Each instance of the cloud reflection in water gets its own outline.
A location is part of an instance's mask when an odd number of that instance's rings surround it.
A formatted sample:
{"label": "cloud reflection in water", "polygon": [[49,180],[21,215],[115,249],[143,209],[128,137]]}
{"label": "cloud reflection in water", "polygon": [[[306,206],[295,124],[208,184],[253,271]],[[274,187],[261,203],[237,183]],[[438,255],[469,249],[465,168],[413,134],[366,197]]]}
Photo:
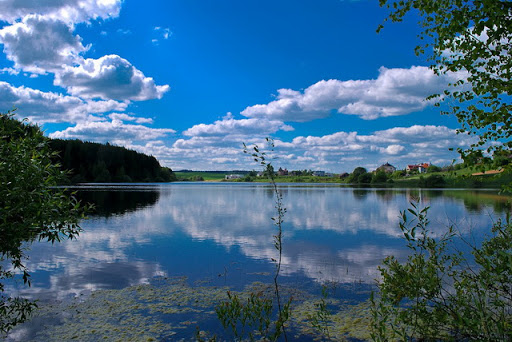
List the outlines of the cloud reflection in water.
{"label": "cloud reflection in water", "polygon": [[[39,243],[33,245],[27,265],[32,272],[34,279],[32,289],[19,288],[20,292],[39,297],[43,295],[60,298],[96,289],[120,288],[145,282],[155,275],[194,275],[214,276],[233,262],[238,262],[248,269],[239,271],[249,273],[254,264],[266,264],[269,271],[273,270],[270,260],[277,255],[272,240],[275,229],[270,218],[276,214],[271,188],[264,184],[183,184],[175,183],[138,188],[135,192],[130,187],[110,189],[111,195],[98,191],[102,216],[93,216],[82,224],[84,231],[77,240],[55,245]],[[419,199],[425,205],[431,206],[430,215],[433,234],[441,234],[450,221],[458,221],[462,232],[468,235],[467,226],[472,228],[471,234],[480,234],[491,225],[491,217],[504,205],[495,205],[495,201],[506,201],[495,197],[486,204],[484,200],[497,192],[480,192],[467,195],[461,191],[376,190],[355,189],[332,186],[283,185],[284,204],[287,209],[284,226],[283,274],[305,276],[316,281],[357,282],[372,283],[377,276],[376,268],[384,257],[392,254],[404,259],[406,253],[398,226],[400,210],[405,210],[412,199]],[[480,210],[473,210],[467,199],[476,198]],[[88,189],[87,198],[94,198],[94,192]]]}

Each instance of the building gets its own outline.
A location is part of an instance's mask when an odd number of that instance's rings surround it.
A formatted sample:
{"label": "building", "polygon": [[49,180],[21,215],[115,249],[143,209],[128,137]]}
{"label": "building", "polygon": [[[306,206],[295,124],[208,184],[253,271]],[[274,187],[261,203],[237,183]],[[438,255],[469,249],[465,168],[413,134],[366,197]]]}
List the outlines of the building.
{"label": "building", "polygon": [[284,176],[288,175],[288,171],[285,167],[285,169],[279,168],[278,172],[276,173],[280,176]]}
{"label": "building", "polygon": [[395,167],[387,162],[376,169],[378,170],[376,171],[384,171],[386,173],[392,173],[396,171],[396,167]]}
{"label": "building", "polygon": [[349,173],[345,172],[343,174],[342,172],[339,176],[340,179],[343,179],[349,177]]}
{"label": "building", "polygon": [[326,176],[325,175],[325,171],[314,171],[313,174],[313,176],[322,177]]}
{"label": "building", "polygon": [[225,180],[239,179],[243,178],[243,175],[239,174],[230,174],[225,176]]}
{"label": "building", "polygon": [[415,164],[407,165],[406,170],[408,172],[416,171],[419,173],[425,173],[430,165],[430,163],[423,163],[419,164]]}
{"label": "building", "polygon": [[418,171],[419,173],[423,173],[427,172],[428,168],[430,167],[430,163],[422,163],[424,164],[419,164],[418,167]]}

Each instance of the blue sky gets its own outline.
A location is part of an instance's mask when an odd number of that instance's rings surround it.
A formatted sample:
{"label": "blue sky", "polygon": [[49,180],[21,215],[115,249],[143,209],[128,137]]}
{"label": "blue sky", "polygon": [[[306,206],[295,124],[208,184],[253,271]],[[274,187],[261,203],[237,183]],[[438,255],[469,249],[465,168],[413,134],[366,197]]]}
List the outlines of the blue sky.
{"label": "blue sky", "polygon": [[282,1],[198,0],[52,0],[41,2],[26,0],[0,0],[0,109],[3,113],[16,106],[18,115],[40,124],[50,137],[108,142],[154,155],[161,163],[174,169],[215,170],[252,169],[257,167],[242,151],[242,143],[264,145],[265,137],[274,137],[276,165],[284,168],[349,172],[359,165],[371,170],[386,162],[402,168],[409,163],[429,162],[440,165],[449,164],[458,155],[447,148],[469,145],[469,137],[455,134],[458,123],[454,117],[439,115],[439,109],[424,100],[426,96],[444,89],[457,75],[433,76],[425,56],[414,56],[418,30],[414,16],[401,24],[388,24],[379,35],[375,30],[387,14],[375,1],[305,0]]}

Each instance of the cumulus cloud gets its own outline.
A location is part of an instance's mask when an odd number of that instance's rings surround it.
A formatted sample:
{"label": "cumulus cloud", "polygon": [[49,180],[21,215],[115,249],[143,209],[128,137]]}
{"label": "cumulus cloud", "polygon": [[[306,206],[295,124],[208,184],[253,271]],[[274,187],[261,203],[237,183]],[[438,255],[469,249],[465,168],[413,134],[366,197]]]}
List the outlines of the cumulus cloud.
{"label": "cumulus cloud", "polygon": [[[272,154],[275,166],[284,167],[292,170],[301,169],[323,170],[334,172],[351,172],[357,165],[372,170],[387,162],[402,168],[411,163],[428,162],[440,165],[448,164],[458,157],[458,153],[448,150],[449,147],[460,147],[467,146],[475,139],[466,135],[457,135],[455,130],[444,126],[424,125],[415,125],[408,127],[398,127],[377,131],[370,134],[360,134],[356,132],[337,132],[322,136],[297,136],[290,141],[275,139],[275,151]],[[249,145],[257,144],[263,149],[266,145],[265,138],[266,134],[260,134],[249,131],[244,131],[244,127],[236,127],[237,122],[233,128],[228,124],[234,119],[228,117],[211,125],[198,125],[185,136],[168,145],[162,141],[156,141],[131,146],[131,148],[154,155],[165,165],[175,168],[186,168],[210,170],[225,169],[251,169],[257,167],[252,160],[242,153],[242,143]],[[228,132],[233,129],[233,134],[219,132]]]}
{"label": "cumulus cloud", "polygon": [[85,120],[91,113],[103,113],[111,111],[123,111],[127,108],[127,103],[110,100],[106,101],[86,101],[74,96],[68,96],[52,92],[46,92],[22,86],[20,87],[15,87],[5,82],[0,82],[0,108],[8,109],[14,107],[18,108],[18,115],[39,123],[52,122],[69,122],[73,123]]}
{"label": "cumulus cloud", "polygon": [[123,145],[159,139],[176,132],[172,129],[152,128],[141,125],[127,124],[117,118],[110,121],[102,121],[82,122],[77,124],[76,126],[70,127],[62,131],[58,131],[50,134],[50,138],[73,139],[77,139],[101,142],[111,142]]}
{"label": "cumulus cloud", "polygon": [[397,68],[391,69],[380,67],[378,79],[368,80],[356,80],[342,81],[333,79],[320,81],[308,87],[302,92],[290,89],[279,89],[277,99],[267,104],[260,104],[248,107],[240,113],[247,117],[256,118],[264,117],[276,120],[287,121],[304,122],[329,116],[333,110],[343,114],[356,115],[366,120],[371,120],[383,117],[403,115],[422,110],[427,104],[425,98],[430,95],[441,91],[451,82],[464,76],[460,74],[437,76],[427,67],[415,66],[408,69]]}
{"label": "cumulus cloud", "polygon": [[19,74],[19,70],[13,68],[5,67],[0,69],[0,73],[6,74],[13,75],[15,76]]}
{"label": "cumulus cloud", "polygon": [[137,123],[146,123],[150,124],[154,122],[152,118],[145,118],[132,116],[124,113],[112,113],[108,115],[108,117],[114,120],[115,119],[122,121],[133,121]]}
{"label": "cumulus cloud", "polygon": [[405,147],[401,145],[393,144],[394,145],[390,145],[383,149],[383,152],[390,155],[396,155],[405,150]]}
{"label": "cumulus cloud", "polygon": [[[70,94],[86,99],[95,99],[127,101],[140,101],[161,98],[169,89],[169,85],[156,85],[152,77],[147,77],[129,62],[117,55],[109,55],[96,59],[84,59],[82,55],[90,48],[82,44],[82,38],[74,33],[74,24],[100,18],[104,19],[118,15],[122,4],[121,0],[55,0],[38,2],[26,0],[0,0],[0,19],[12,23],[0,30],[0,40],[7,58],[14,62],[14,70],[21,70],[35,74],[55,74],[54,85],[64,87]],[[159,29],[160,36],[166,40],[171,32],[167,29]],[[120,33],[127,34],[126,30]]]}
{"label": "cumulus cloud", "polygon": [[154,80],[150,77],[146,77],[143,73],[126,60],[117,55],[109,55],[96,59],[88,59],[84,60],[82,65],[74,66],[64,66],[63,70],[56,73],[54,84],[64,87],[73,95],[79,96],[85,98],[96,98],[120,100],[134,100],[139,101],[160,98],[171,88],[167,85],[160,86],[155,84]]}
{"label": "cumulus cloud", "polygon": [[292,131],[293,127],[287,125],[280,121],[275,120],[247,119],[236,120],[230,114],[228,116],[211,124],[203,124],[195,125],[182,133],[186,136],[215,136],[238,135],[268,135],[276,132],[280,130],[287,131]]}
{"label": "cumulus cloud", "polygon": [[0,41],[4,46],[4,52],[9,60],[13,61],[16,68],[35,73],[44,73],[60,69],[64,65],[69,65],[79,61],[79,55],[88,49],[82,45],[80,36],[73,34],[73,29],[69,26],[61,21],[37,15],[31,15],[24,18],[23,21],[7,26],[0,30]]}
{"label": "cumulus cloud", "polygon": [[92,19],[105,19],[118,16],[121,10],[122,0],[47,0],[43,1],[25,0],[2,0],[0,3],[0,20],[12,23],[19,19],[31,14],[40,14],[49,18],[58,19],[65,22],[71,23],[86,22]]}

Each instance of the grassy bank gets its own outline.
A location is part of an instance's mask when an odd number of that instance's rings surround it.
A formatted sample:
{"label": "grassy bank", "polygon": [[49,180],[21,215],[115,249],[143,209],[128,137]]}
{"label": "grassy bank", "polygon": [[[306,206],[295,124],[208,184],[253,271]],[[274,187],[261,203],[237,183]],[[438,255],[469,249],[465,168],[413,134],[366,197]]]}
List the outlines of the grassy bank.
{"label": "grassy bank", "polygon": [[[275,181],[278,183],[331,183],[351,185],[359,187],[384,187],[395,188],[408,187],[431,188],[501,188],[505,185],[512,183],[512,173],[506,171],[498,174],[486,173],[479,175],[473,175],[480,172],[475,168],[464,168],[459,170],[408,175],[395,178],[389,178],[384,182],[360,183],[348,183],[347,178],[342,179],[337,176],[331,177],[305,176],[276,176]],[[174,173],[179,181],[218,181],[241,182],[269,182],[266,177],[249,176],[249,171],[179,171]],[[225,180],[225,176],[234,173],[244,176],[239,179]]]}

